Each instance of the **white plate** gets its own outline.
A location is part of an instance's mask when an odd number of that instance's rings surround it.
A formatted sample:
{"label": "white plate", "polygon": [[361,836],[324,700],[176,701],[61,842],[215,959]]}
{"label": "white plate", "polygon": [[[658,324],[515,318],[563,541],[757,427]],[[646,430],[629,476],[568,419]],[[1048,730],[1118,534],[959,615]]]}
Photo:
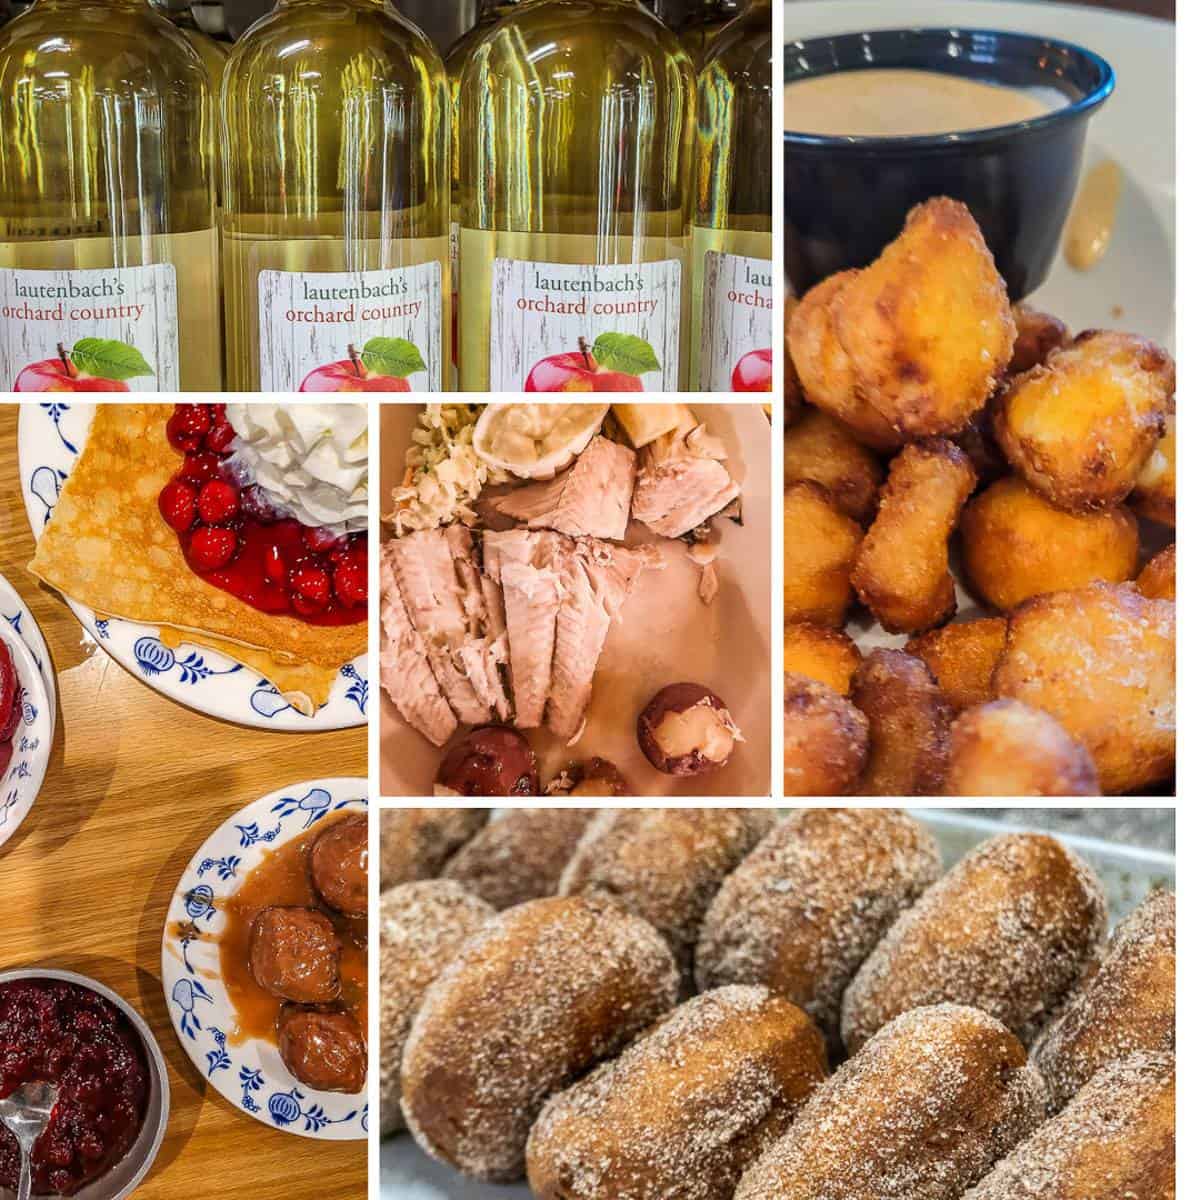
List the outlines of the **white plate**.
{"label": "white plate", "polygon": [[8,646],[21,686],[19,701],[23,713],[13,736],[13,754],[0,782],[0,848],[12,836],[31,810],[44,780],[52,748],[55,718],[39,663],[30,647],[10,623],[0,624],[0,639]]}
{"label": "white plate", "polygon": [[[237,1021],[221,978],[218,947],[214,938],[224,925],[221,901],[235,893],[248,873],[260,863],[273,844],[290,841],[328,813],[346,808],[366,810],[367,780],[350,778],[332,778],[299,783],[258,799],[232,816],[205,841],[185,870],[174,893],[165,922],[162,945],[162,981],[170,1019],[181,1044],[207,1084],[235,1106],[264,1124],[304,1137],[326,1140],[353,1140],[367,1137],[368,1091],[354,1095],[308,1090],[286,1071],[275,1045],[255,1038],[235,1046],[228,1038]],[[188,938],[175,932],[192,923],[207,936],[203,939]]]}
{"label": "white plate", "polygon": [[1125,183],[1111,248],[1099,265],[1084,273],[1071,268],[1060,255],[1046,283],[1029,298],[1031,303],[1061,317],[1072,329],[1107,328],[1138,333],[1174,347],[1175,262],[1175,36],[1170,23],[1074,5],[990,0],[914,0],[899,6],[892,0],[788,0],[783,26],[787,40],[877,29],[920,26],[961,27],[1027,32],[1078,43],[1105,57],[1116,70],[1115,94],[1090,123],[1083,171],[1108,157],[1122,165]]}
{"label": "white plate", "polygon": [[[270,681],[218,651],[186,644],[177,651],[161,643],[158,627],[116,619],[99,619],[93,611],[69,599],[67,603],[80,622],[111,657],[158,692],[200,712],[241,725],[277,730],[317,732],[366,724],[368,690],[366,654],[342,667],[329,701],[309,719],[290,707]],[[19,472],[26,509],[35,539],[39,539],[52,514],[60,491],[87,440],[94,404],[23,404],[21,410],[18,434]]]}

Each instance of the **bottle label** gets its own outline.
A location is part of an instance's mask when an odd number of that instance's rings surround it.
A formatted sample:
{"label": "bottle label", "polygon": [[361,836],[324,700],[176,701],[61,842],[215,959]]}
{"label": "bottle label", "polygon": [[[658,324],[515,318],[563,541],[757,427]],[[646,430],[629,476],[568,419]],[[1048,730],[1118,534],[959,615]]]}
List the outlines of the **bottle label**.
{"label": "bottle label", "polygon": [[449,390],[457,390],[458,364],[459,294],[460,264],[460,223],[452,219],[449,226],[449,256],[451,280],[451,341],[450,354],[451,364],[448,383]]}
{"label": "bottle label", "polygon": [[636,390],[656,392],[678,390],[682,267],[676,260],[626,265],[589,265],[552,263],[496,258],[493,264],[490,359],[491,391]]}
{"label": "bottle label", "polygon": [[362,272],[295,272],[263,269],[258,276],[260,312],[260,386],[263,391],[321,392],[330,391],[436,391],[441,389],[442,337],[442,263],[429,261],[418,265]]}
{"label": "bottle label", "polygon": [[704,281],[699,349],[699,389],[705,391],[769,391],[771,383],[772,312],[773,304],[771,260],[709,250],[704,257]]}
{"label": "bottle label", "polygon": [[29,391],[63,390],[172,391],[179,390],[179,335],[175,266],[164,263],[147,266],[80,270],[46,270],[0,268],[0,390]]}

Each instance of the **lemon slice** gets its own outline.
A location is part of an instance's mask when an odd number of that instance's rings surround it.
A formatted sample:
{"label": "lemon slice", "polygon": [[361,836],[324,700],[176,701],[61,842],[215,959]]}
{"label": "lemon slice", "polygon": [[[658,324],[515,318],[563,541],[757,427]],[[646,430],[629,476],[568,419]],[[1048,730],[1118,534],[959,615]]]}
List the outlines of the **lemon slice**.
{"label": "lemon slice", "polygon": [[513,402],[495,402],[487,405],[475,426],[473,444],[476,454],[488,465],[527,479],[549,479],[573,462],[599,430],[609,409],[608,404],[548,404]]}

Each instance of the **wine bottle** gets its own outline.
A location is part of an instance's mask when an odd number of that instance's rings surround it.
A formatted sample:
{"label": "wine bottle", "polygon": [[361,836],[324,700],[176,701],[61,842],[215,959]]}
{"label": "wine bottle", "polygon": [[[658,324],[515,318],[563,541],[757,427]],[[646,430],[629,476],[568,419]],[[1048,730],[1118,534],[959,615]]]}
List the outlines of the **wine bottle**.
{"label": "wine bottle", "polygon": [[198,54],[206,67],[212,84],[214,103],[219,100],[224,69],[229,55],[228,47],[202,31],[194,20],[187,0],[154,0],[157,4]]}
{"label": "wine bottle", "polygon": [[145,391],[218,390],[221,385],[218,254],[213,185],[214,115],[207,76],[200,58],[174,26],[144,0],[40,0],[0,31],[0,355],[0,388],[22,391]]}
{"label": "wine bottle", "polygon": [[487,33],[464,66],[460,88],[460,385],[465,391],[675,390],[686,381],[688,282],[687,225],[690,207],[695,91],[693,69],[674,35],[635,0],[535,0],[518,6]]}
{"label": "wine bottle", "polygon": [[451,132],[450,137],[450,211],[449,242],[452,298],[451,303],[451,351],[452,359],[450,387],[457,387],[457,354],[460,214],[459,138],[458,105],[462,71],[471,54],[489,31],[501,18],[514,9],[521,0],[480,0],[476,23],[454,42],[447,51],[444,59],[449,92]]}
{"label": "wine bottle", "polygon": [[714,41],[698,84],[697,187],[692,233],[693,273],[692,388],[704,391],[769,391],[771,384],[772,258],[771,235],[772,89],[770,0],[751,0],[748,8]]}
{"label": "wine bottle", "polygon": [[684,17],[676,29],[681,45],[691,56],[697,72],[701,70],[713,43],[719,34],[737,17],[739,10],[739,0],[692,0]]}
{"label": "wine bottle", "polygon": [[450,301],[447,236],[448,154],[447,86],[441,61],[429,40],[385,0],[278,0],[274,10],[252,26],[234,48],[226,74],[222,100],[224,290],[229,384],[232,389],[275,391],[439,391],[442,386],[449,347],[443,333]]}

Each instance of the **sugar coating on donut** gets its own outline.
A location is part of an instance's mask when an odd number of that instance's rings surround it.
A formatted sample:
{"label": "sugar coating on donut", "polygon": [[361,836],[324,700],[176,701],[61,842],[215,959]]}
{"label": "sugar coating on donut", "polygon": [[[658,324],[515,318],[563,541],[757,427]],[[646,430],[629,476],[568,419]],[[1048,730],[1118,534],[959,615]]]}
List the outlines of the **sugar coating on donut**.
{"label": "sugar coating on donut", "polygon": [[449,857],[487,822],[490,811],[486,808],[468,809],[427,809],[410,808],[384,810],[381,814],[381,843],[380,847],[381,887],[385,889],[400,883],[436,877]]}
{"label": "sugar coating on donut", "polygon": [[725,879],[776,823],[775,813],[764,809],[631,809],[605,811],[589,825],[563,873],[559,889],[560,895],[585,894],[609,897],[654,925],[670,946],[689,990],[695,944],[708,907]]}
{"label": "sugar coating on donut", "polygon": [[1093,962],[1107,924],[1107,907],[1101,884],[1090,867],[1054,838],[1038,834],[1012,834],[990,838],[965,857],[902,914],[872,952],[845,992],[842,1015],[842,1038],[851,1054],[890,1019],[909,1008],[945,1002],[975,1006],[1000,1020],[1028,1045]]}
{"label": "sugar coating on donut", "polygon": [[1064,1110],[1037,1130],[964,1196],[964,1200],[1171,1200],[1175,1194],[1175,1060],[1173,1053],[1137,1054],[1104,1068],[1085,1084]]}
{"label": "sugar coating on donut", "polygon": [[735,1193],[737,1200],[955,1200],[1043,1120],[1047,1101],[1045,1085],[1037,1071],[1026,1063],[1024,1048],[1003,1025],[976,1009],[946,1004],[911,1010],[889,1023],[815,1092],[787,1132],[749,1169]]}
{"label": "sugar coating on donut", "polygon": [[452,881],[430,880],[399,885],[384,892],[380,901],[380,1130],[385,1135],[404,1126],[400,1109],[402,1052],[413,1020],[427,989],[468,939],[495,914],[490,906]]}
{"label": "sugar coating on donut", "polygon": [[728,1200],[744,1169],[771,1140],[780,1135],[827,1072],[821,1035],[800,1009],[763,988],[734,985],[703,994],[683,1004],[652,1031],[547,1104],[532,1130],[526,1151],[530,1183],[538,1200],[658,1200],[662,1197],[687,1197],[691,1200]]}
{"label": "sugar coating on donut", "polygon": [[410,1033],[403,1060],[403,1109],[409,1129],[425,1152],[474,1177],[499,1182],[516,1180],[523,1174],[525,1141],[545,1100],[617,1050],[676,1003],[680,977],[668,947],[650,925],[610,901],[595,897],[557,897],[527,902],[498,915],[471,939],[428,991]]}
{"label": "sugar coating on donut", "polygon": [[765,984],[805,1009],[833,1042],[837,1042],[842,994],[861,964],[899,914],[910,905],[940,874],[940,857],[935,839],[905,812],[893,809],[815,809],[798,811],[779,823],[724,882],[705,919],[696,954],[696,979],[701,990],[737,982]]}
{"label": "sugar coating on donut", "polygon": [[1060,1107],[1100,1068],[1137,1052],[1173,1051],[1175,1047],[1175,896],[1168,891],[1154,891],[1119,924],[1097,968],[1083,982],[1036,1043],[1031,1055],[1047,1081],[1055,1109]]}
{"label": "sugar coating on donut", "polygon": [[499,910],[556,893],[560,877],[579,840],[595,813],[588,809],[540,809],[515,809],[497,817],[485,826],[450,858],[442,872],[443,877],[456,880]]}

